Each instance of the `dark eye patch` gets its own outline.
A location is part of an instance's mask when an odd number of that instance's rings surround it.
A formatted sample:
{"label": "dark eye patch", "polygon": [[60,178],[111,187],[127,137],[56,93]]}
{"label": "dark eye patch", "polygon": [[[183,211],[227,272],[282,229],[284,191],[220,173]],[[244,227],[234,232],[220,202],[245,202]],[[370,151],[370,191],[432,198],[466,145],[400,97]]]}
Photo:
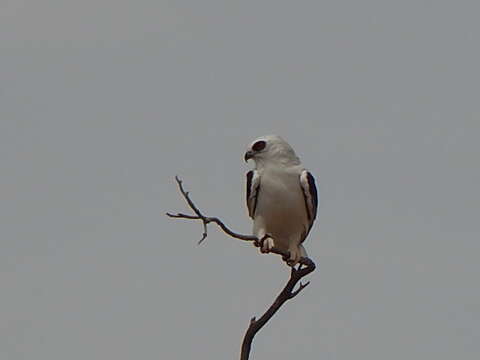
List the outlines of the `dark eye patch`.
{"label": "dark eye patch", "polygon": [[262,140],[255,142],[252,147],[252,150],[256,151],[260,151],[264,149],[266,146],[266,142]]}

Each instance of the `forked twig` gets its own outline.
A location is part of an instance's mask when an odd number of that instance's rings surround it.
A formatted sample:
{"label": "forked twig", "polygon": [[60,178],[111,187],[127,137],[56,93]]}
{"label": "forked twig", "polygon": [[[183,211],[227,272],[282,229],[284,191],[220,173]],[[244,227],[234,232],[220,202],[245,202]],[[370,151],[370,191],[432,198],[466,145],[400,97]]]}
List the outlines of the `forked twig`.
{"label": "forked twig", "polygon": [[196,215],[194,216],[181,213],[174,214],[166,213],[166,215],[172,218],[197,219],[202,221],[204,230],[201,238],[198,242],[199,245],[206,239],[207,235],[207,225],[212,222],[216,223],[224,232],[230,236],[241,240],[250,241],[258,241],[257,237],[252,235],[245,235],[236,233],[230,230],[219,218],[215,217],[210,217],[204,216],[201,212],[195,205],[191,199],[188,192],[185,191],[183,187],[182,181],[176,176],[175,178],[181,193],[187,202],[189,206],[194,212]]}
{"label": "forked twig", "polygon": [[[253,339],[257,332],[263,327],[285,302],[293,298],[301,292],[305,287],[309,285],[309,282],[304,284],[300,283],[299,287],[294,291],[296,285],[302,278],[315,270],[315,265],[313,261],[308,258],[302,257],[299,261],[298,268],[292,267],[289,281],[273,303],[259,319],[252,318],[249,326],[246,332],[242,343],[240,360],[248,360]],[[259,240],[256,236],[240,234],[234,232],[227,227],[219,218],[206,216],[198,209],[189,196],[189,192],[185,191],[181,180],[176,175],[175,179],[178,185],[180,191],[183,196],[195,215],[191,215],[180,213],[175,214],[167,213],[165,214],[172,218],[180,218],[192,220],[201,220],[203,224],[203,233],[201,238],[198,242],[199,245],[205,240],[208,235],[207,230],[208,223],[215,223],[228,235],[234,238],[246,241],[253,241],[255,246],[259,247]],[[285,259],[289,258],[290,254],[274,247],[270,252],[280,255]]]}

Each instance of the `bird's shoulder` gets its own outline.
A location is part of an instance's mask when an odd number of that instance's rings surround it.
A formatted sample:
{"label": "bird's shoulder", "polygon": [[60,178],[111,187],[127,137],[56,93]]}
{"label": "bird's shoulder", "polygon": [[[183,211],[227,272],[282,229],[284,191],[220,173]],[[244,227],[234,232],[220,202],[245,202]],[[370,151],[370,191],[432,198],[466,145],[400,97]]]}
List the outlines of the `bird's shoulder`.
{"label": "bird's shoulder", "polygon": [[303,170],[300,176],[300,184],[302,188],[304,195],[305,202],[307,209],[308,216],[312,224],[316,217],[318,205],[318,193],[313,175],[307,170]]}
{"label": "bird's shoulder", "polygon": [[255,211],[257,203],[257,197],[260,186],[260,177],[258,171],[254,170],[249,170],[246,175],[246,197],[247,207],[249,212],[249,216],[253,218]]}

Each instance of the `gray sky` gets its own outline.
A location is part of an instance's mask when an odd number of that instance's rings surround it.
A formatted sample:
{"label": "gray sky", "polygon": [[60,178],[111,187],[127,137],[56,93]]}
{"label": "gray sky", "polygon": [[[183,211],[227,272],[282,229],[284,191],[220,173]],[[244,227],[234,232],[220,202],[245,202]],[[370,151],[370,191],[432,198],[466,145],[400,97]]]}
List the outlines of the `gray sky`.
{"label": "gray sky", "polygon": [[251,227],[244,202],[244,174],[249,167],[241,160],[247,144],[260,135],[277,132],[288,140],[320,183],[320,217],[305,246],[318,265],[308,288],[284,308],[256,338],[252,355],[257,359],[290,359],[294,356],[316,359],[477,359],[480,352],[479,225],[480,33],[478,1],[288,1],[4,0],[0,6],[0,231],[0,358],[12,360],[95,359],[235,359],[250,316],[262,314],[286,281],[288,271],[277,256],[261,255],[249,244],[228,238],[213,227],[204,246],[195,246],[202,230],[199,224],[166,219],[165,211],[186,211],[172,178],[180,174],[198,205],[209,215],[219,215],[238,232],[248,233]]}

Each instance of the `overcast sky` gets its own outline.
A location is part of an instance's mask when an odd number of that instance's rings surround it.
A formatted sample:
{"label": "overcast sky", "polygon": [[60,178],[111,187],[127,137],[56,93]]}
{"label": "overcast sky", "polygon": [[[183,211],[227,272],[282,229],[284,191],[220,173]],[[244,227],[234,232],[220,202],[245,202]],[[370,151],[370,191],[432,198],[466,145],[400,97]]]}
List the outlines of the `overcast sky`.
{"label": "overcast sky", "polygon": [[179,174],[196,202],[208,215],[221,216],[235,231],[247,233],[252,229],[244,201],[244,174],[250,167],[242,161],[246,146],[257,136],[274,133],[286,138],[318,181],[321,200],[319,218],[305,245],[318,268],[310,277],[311,285],[283,308],[255,338],[252,358],[274,360],[300,358],[331,360],[478,359],[480,352],[480,190],[480,46],[479,1],[405,0],[250,1],[2,0],[0,6],[0,359],[18,360],[236,359],[249,318],[264,312],[288,278],[288,270],[277,255],[261,255],[251,244],[231,239],[212,227],[204,245],[196,246],[202,231],[201,224],[165,218],[165,211],[187,211],[173,180]]}

